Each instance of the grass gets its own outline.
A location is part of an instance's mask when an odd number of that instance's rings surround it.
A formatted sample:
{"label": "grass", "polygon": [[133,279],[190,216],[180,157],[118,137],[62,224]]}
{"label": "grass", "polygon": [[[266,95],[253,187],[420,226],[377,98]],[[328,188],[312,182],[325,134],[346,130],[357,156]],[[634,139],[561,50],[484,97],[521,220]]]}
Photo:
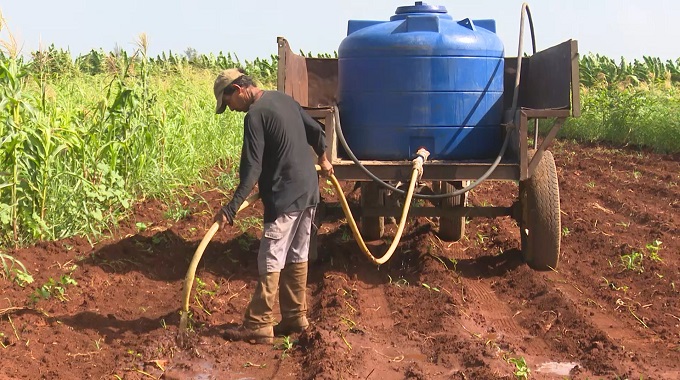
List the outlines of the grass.
{"label": "grass", "polygon": [[10,255],[0,252],[0,263],[3,265],[0,269],[0,276],[5,279],[10,279],[22,287],[23,287],[34,282],[32,275],[27,270],[22,262]]}
{"label": "grass", "polygon": [[578,118],[569,119],[557,136],[588,142],[604,141],[621,146],[632,146],[647,147],[661,153],[680,152],[680,90],[677,84],[658,83],[646,84],[605,83],[601,82],[587,88],[581,87],[581,101],[582,115]]}

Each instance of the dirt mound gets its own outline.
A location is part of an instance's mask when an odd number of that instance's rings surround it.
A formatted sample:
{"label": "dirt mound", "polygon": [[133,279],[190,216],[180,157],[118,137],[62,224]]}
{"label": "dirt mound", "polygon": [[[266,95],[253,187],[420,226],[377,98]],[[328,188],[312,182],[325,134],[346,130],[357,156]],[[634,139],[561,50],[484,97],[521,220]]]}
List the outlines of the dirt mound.
{"label": "dirt mound", "polygon": [[[158,201],[140,204],[128,224],[116,232],[117,237],[91,247],[86,239],[66,239],[8,253],[22,261],[35,277],[35,283],[23,288],[7,280],[0,280],[0,336],[2,359],[0,377],[13,379],[114,378],[139,379],[514,379],[527,369],[537,379],[633,378],[680,379],[680,288],[679,157],[559,142],[553,149],[560,182],[563,233],[560,265],[555,272],[535,272],[522,263],[518,225],[510,218],[474,219],[466,225],[466,238],[451,244],[438,239],[436,220],[421,218],[410,222],[402,243],[390,262],[378,268],[370,264],[360,253],[345,224],[330,215],[321,227],[319,261],[311,267],[308,291],[310,328],[298,336],[277,338],[274,346],[225,341],[220,335],[227,325],[240,322],[256,280],[257,228],[220,230],[207,249],[198,271],[191,303],[192,325],[189,348],[180,348],[176,343],[183,279],[192,255],[211,222],[212,209],[224,201],[217,192],[207,192],[186,200],[192,216],[175,223],[163,218],[164,208]],[[517,196],[516,184],[489,181],[469,196],[475,205],[509,206]],[[259,203],[239,217],[260,217]],[[372,242],[372,251],[383,252],[390,241]],[[395,225],[387,226],[386,241],[395,233]],[[335,199],[323,193],[330,204]]]}

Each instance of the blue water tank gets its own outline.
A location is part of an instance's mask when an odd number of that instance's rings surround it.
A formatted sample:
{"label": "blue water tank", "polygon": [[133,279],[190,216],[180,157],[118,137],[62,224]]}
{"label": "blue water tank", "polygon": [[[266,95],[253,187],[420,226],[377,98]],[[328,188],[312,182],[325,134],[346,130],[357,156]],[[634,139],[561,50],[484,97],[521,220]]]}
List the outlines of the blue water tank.
{"label": "blue water tank", "polygon": [[338,49],[338,100],[342,129],[349,146],[358,158],[364,160],[402,160],[412,158],[419,147],[425,147],[431,152],[431,159],[457,160],[491,158],[498,154],[502,141],[501,127],[504,62],[504,46],[495,33],[495,20],[466,20],[454,21],[444,7],[417,2],[412,6],[399,6],[389,21],[349,20],[348,34]]}

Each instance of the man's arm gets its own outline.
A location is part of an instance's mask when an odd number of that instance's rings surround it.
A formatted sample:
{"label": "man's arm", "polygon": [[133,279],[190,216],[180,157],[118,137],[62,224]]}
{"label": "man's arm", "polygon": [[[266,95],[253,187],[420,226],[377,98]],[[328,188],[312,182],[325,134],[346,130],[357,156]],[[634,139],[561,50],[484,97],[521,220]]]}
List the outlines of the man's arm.
{"label": "man's arm", "polygon": [[234,193],[232,200],[226,205],[222,207],[221,212],[215,216],[215,220],[223,225],[225,221],[233,225],[233,220],[237,211],[247,197],[253,189],[258,180],[262,170],[262,162],[265,142],[263,128],[261,124],[254,122],[247,114],[244,123],[244,135],[239,170],[240,182]]}

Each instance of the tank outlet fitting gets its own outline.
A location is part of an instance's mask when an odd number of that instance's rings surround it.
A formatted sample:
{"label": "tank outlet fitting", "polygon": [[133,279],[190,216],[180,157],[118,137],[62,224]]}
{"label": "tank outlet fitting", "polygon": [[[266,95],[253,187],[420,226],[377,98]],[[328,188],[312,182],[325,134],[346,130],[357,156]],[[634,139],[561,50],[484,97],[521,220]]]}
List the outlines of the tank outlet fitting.
{"label": "tank outlet fitting", "polygon": [[419,181],[422,176],[423,172],[423,165],[428,158],[430,154],[430,152],[424,148],[422,148],[422,147],[417,150],[416,154],[416,158],[412,161],[413,165],[413,168],[417,170],[418,172],[418,179]]}

